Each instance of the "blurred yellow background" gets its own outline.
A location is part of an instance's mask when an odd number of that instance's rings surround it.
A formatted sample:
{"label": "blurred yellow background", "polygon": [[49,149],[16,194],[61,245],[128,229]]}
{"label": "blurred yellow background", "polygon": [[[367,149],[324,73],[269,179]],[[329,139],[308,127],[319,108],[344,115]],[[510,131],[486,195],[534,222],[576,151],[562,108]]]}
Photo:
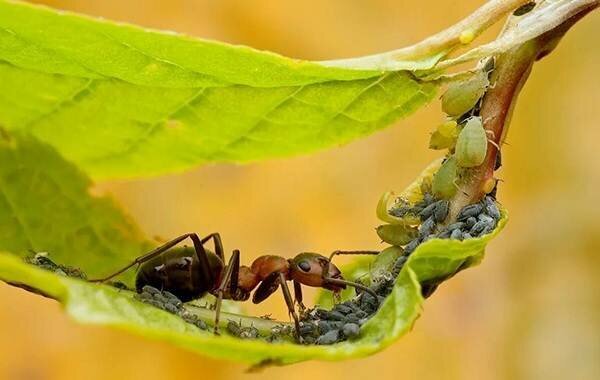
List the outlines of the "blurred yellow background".
{"label": "blurred yellow background", "polygon": [[[501,379],[600,379],[600,161],[598,157],[600,133],[600,48],[600,15],[597,11],[575,26],[554,53],[536,65],[515,112],[504,155],[499,199],[509,210],[511,219],[505,231],[491,244],[482,265],[464,272],[442,286],[426,303],[424,312],[411,333],[383,352],[368,358],[337,363],[309,362],[247,375],[244,365],[206,358],[160,343],[110,329],[76,325],[62,313],[57,303],[0,283],[0,379],[162,379],[166,378],[253,379]],[[292,256],[305,249],[327,253],[335,249],[378,249],[374,208],[382,191],[403,188],[437,154],[426,149],[429,133],[442,117],[438,101],[383,132],[358,142],[314,155],[239,166],[227,165],[206,166],[181,175],[98,185],[101,191],[110,192],[151,236],[171,237],[186,231],[221,232],[227,249],[240,248],[245,262],[265,252]],[[369,54],[408,45],[453,23],[480,5],[483,1],[349,0],[310,1],[156,0],[45,0],[45,4],[64,9],[274,51],[296,58],[329,59]],[[276,297],[250,311],[285,317],[284,301]]]}

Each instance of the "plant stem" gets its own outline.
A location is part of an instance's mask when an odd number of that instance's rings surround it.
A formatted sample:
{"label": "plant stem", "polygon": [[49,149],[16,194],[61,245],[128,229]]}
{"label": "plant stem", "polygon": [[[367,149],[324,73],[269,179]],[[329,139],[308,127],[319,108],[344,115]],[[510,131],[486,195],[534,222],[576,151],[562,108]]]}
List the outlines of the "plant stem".
{"label": "plant stem", "polygon": [[[523,44],[495,57],[495,68],[491,78],[492,87],[485,93],[480,112],[485,130],[489,132],[491,142],[489,143],[486,157],[484,162],[481,166],[471,169],[467,172],[465,181],[461,183],[459,190],[451,203],[448,220],[454,221],[460,210],[465,206],[479,201],[484,195],[483,186],[486,181],[493,178],[497,156],[499,152],[497,147],[501,147],[507,132],[511,116],[521,89],[528,78],[535,61],[545,56],[554,49],[559,41],[569,28],[588,13],[598,6],[598,2],[581,10],[553,29]],[[509,19],[505,33],[510,33],[511,20]]]}
{"label": "plant stem", "polygon": [[505,15],[529,1],[530,0],[492,0],[487,2],[470,15],[454,25],[416,44],[403,48],[383,53],[355,58],[325,61],[319,62],[326,66],[331,66],[361,69],[396,70],[402,69],[402,62],[424,60],[428,59],[438,54],[445,55],[458,46],[463,45],[460,38],[466,30],[472,35],[469,42],[479,35]]}

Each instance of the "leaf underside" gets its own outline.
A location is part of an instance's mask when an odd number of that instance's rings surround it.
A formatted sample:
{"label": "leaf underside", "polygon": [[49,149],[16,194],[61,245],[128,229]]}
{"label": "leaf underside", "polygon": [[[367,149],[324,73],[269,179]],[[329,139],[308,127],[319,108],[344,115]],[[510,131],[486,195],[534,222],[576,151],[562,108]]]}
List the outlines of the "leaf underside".
{"label": "leaf underside", "polygon": [[300,154],[343,144],[374,132],[411,113],[432,99],[436,91],[435,84],[420,81],[408,71],[355,70],[321,66],[317,63],[291,59],[271,53],[168,33],[152,31],[129,25],[112,23],[23,3],[0,0],[0,124],[11,131],[27,132],[56,148],[67,159],[77,164],[94,178],[148,176],[183,170],[205,162],[240,162]]}
{"label": "leaf underside", "polygon": [[[97,285],[51,273],[25,263],[22,259],[31,250],[49,252],[53,260],[61,264],[79,267],[91,277],[106,275],[148,248],[148,244],[131,221],[119,211],[110,199],[91,196],[88,190],[89,182],[82,173],[66,162],[52,149],[30,137],[15,136],[0,138],[0,225],[0,251],[9,253],[0,253],[0,280],[52,297],[63,304],[67,313],[79,323],[106,325],[126,330],[148,338],[164,340],[183,348],[210,356],[256,364],[287,364],[311,359],[334,360],[369,355],[386,347],[409,330],[420,313],[423,300],[419,284],[429,280],[444,279],[481,260],[485,246],[503,227],[506,221],[506,214],[493,232],[480,238],[463,241],[432,239],[419,246],[409,259],[399,276],[392,292],[372,319],[363,326],[358,339],[329,346],[305,346],[288,343],[271,344],[263,341],[240,339],[228,336],[217,337],[208,332],[200,330],[174,315],[134,300],[131,293],[103,285]],[[124,281],[131,283],[131,277],[122,277]]]}

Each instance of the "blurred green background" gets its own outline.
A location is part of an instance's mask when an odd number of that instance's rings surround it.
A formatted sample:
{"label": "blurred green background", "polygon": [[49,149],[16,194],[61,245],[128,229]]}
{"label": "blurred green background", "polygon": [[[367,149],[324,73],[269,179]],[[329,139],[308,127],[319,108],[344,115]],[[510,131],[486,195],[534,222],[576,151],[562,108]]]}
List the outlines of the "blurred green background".
{"label": "blurred green background", "polygon": [[[462,273],[444,285],[426,302],[424,313],[410,334],[383,352],[368,358],[338,363],[312,362],[247,375],[243,365],[200,357],[185,351],[110,329],[76,325],[62,313],[57,303],[0,283],[0,379],[162,379],[166,378],[255,379],[464,379],[600,379],[600,165],[598,142],[600,135],[600,48],[600,16],[597,11],[575,26],[554,53],[536,65],[515,112],[504,155],[499,198],[512,217],[505,231],[490,245],[482,265]],[[187,231],[221,232],[227,250],[240,248],[245,263],[261,254],[272,253],[290,257],[303,250],[329,252],[335,249],[378,249],[374,208],[382,191],[404,188],[437,154],[426,149],[429,133],[442,117],[437,101],[397,125],[361,141],[310,156],[238,166],[226,165],[205,166],[184,174],[151,179],[98,184],[97,192],[112,194],[150,236],[171,237]],[[45,4],[64,9],[273,51],[293,57],[317,60],[356,56],[397,48],[415,42],[454,23],[480,5],[483,1],[347,0],[311,1],[155,0],[45,0]],[[284,301],[274,296],[259,307],[248,307],[248,311],[285,318]],[[499,31],[497,26],[484,39]]]}

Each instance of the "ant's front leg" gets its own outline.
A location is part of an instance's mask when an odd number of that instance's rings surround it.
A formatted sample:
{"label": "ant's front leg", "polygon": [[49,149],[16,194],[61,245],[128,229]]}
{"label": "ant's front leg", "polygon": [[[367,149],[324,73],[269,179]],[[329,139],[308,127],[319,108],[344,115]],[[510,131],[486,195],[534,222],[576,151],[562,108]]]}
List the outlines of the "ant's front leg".
{"label": "ant's front leg", "polygon": [[219,335],[219,325],[221,305],[226,287],[229,283],[229,294],[235,294],[238,287],[238,283],[240,260],[240,250],[234,250],[227,265],[225,274],[222,279],[216,291],[217,299],[215,305],[215,310],[214,331],[215,335]]}
{"label": "ant's front leg", "polygon": [[297,303],[300,310],[300,314],[302,315],[306,309],[305,305],[303,303],[303,297],[301,285],[298,281],[293,281],[294,287],[294,294],[295,302]]}
{"label": "ant's front leg", "polygon": [[336,250],[331,253],[329,257],[329,262],[331,263],[333,259],[334,256],[339,255],[378,255],[381,251],[362,250],[347,251],[341,250]]}
{"label": "ant's front leg", "polygon": [[292,299],[291,294],[287,285],[286,279],[284,273],[280,272],[278,274],[280,284],[284,297],[288,309],[288,313],[291,314],[294,320],[295,327],[296,337],[299,343],[302,343],[302,337],[300,332],[300,328],[299,319],[294,307],[294,303]]}

